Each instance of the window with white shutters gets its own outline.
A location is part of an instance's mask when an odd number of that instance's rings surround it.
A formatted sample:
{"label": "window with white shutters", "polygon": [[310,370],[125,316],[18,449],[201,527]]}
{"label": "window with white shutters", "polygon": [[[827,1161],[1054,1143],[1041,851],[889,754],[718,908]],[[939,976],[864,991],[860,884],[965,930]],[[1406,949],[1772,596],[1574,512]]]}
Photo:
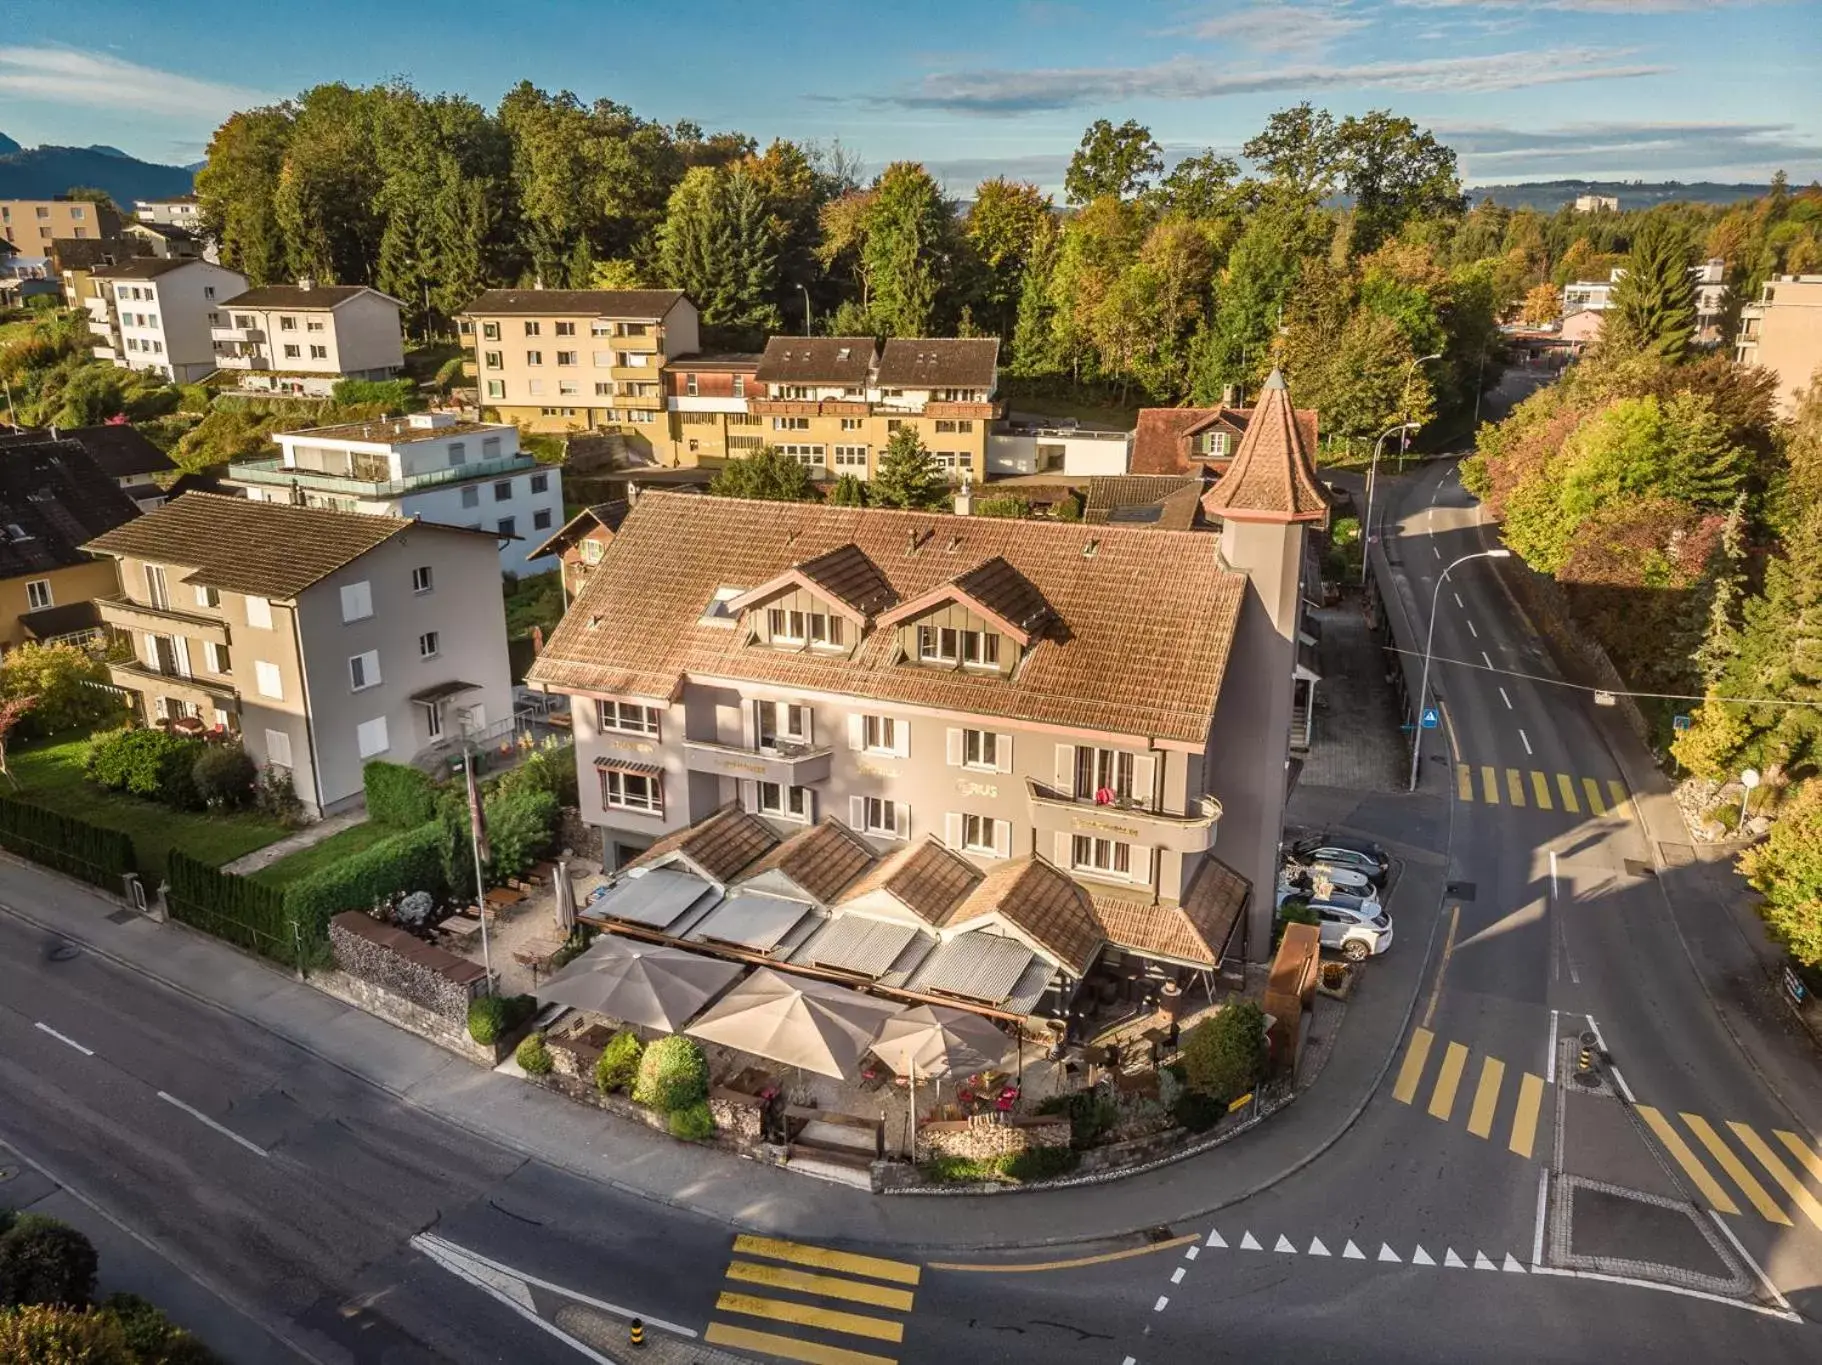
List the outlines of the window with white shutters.
{"label": "window with white shutters", "polygon": [[361,723],[357,728],[357,744],[360,757],[365,759],[384,752],[389,748],[386,717],[378,717]]}
{"label": "window with white shutters", "polygon": [[370,581],[364,580],[344,585],[340,589],[342,619],[346,624],[373,616],[372,595]]}

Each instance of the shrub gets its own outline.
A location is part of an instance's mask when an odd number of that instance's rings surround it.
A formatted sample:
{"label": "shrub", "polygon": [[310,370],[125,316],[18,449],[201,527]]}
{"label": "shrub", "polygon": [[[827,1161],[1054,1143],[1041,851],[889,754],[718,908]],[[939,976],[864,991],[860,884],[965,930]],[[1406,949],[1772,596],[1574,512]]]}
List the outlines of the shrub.
{"label": "shrub", "polygon": [[1032,1148],[1000,1158],[1000,1169],[1007,1177],[1023,1182],[1057,1178],[1074,1170],[1080,1162],[1079,1153],[1071,1147]]}
{"label": "shrub", "polygon": [[1170,1107],[1173,1119],[1185,1129],[1193,1133],[1200,1133],[1211,1129],[1225,1117],[1228,1112],[1226,1102],[1213,1099],[1185,1086]]}
{"label": "shrub", "polygon": [[519,790],[499,793],[483,803],[491,858],[487,870],[496,881],[519,875],[531,868],[551,846],[558,816],[558,801],[550,792],[522,786]]}
{"label": "shrub", "polygon": [[667,1129],[673,1137],[691,1141],[703,1141],[713,1137],[716,1131],[716,1125],[711,1111],[706,1101],[699,1101],[684,1108],[670,1111],[667,1116]]}
{"label": "shrub", "polygon": [[548,793],[561,806],[575,807],[578,803],[578,774],[572,751],[566,748],[537,751],[501,776],[494,785],[494,792],[500,797],[529,791]]}
{"label": "shrub", "polygon": [[553,973],[565,966],[585,952],[592,943],[598,931],[586,924],[577,924],[561,947],[549,958],[548,971]]}
{"label": "shrub", "polygon": [[40,1305],[0,1312],[0,1359],[11,1365],[138,1365],[143,1361],[160,1361],[160,1357],[139,1356],[127,1342],[118,1322],[108,1315]]}
{"label": "shrub", "polygon": [[198,809],[202,803],[191,771],[206,747],[202,740],[183,738],[160,729],[150,727],[113,731],[93,739],[84,762],[84,775],[101,787],[161,801],[177,809]]}
{"label": "shrub", "polygon": [[255,800],[259,812],[288,826],[301,822],[303,809],[289,770],[283,766],[269,764],[260,774]]}
{"label": "shrub", "polygon": [[196,757],[191,773],[193,785],[204,805],[211,809],[241,809],[252,803],[257,793],[258,769],[251,758],[239,744],[210,744]]}
{"label": "shrub", "polygon": [[527,994],[507,997],[488,995],[476,998],[470,1005],[467,1024],[470,1035],[476,1042],[486,1046],[492,1045],[501,1037],[510,1033],[537,1012],[536,1000]]}
{"label": "shrub", "polygon": [[919,1164],[919,1170],[926,1180],[940,1184],[976,1183],[995,1179],[1001,1173],[998,1160],[985,1160],[955,1156],[938,1156]]}
{"label": "shrub", "polygon": [[609,1039],[596,1064],[594,1081],[603,1094],[626,1090],[633,1085],[639,1072],[644,1046],[639,1037],[630,1031],[622,1030]]}
{"label": "shrub", "polygon": [[136,1294],[117,1292],[107,1297],[97,1311],[117,1323],[133,1357],[144,1365],[218,1365],[219,1358],[190,1333],[172,1323],[160,1308]]}
{"label": "shrub", "polygon": [[445,890],[443,850],[444,831],[440,825],[431,823],[390,836],[285,888],[287,910],[307,934],[325,934],[329,919],[344,910],[366,910],[397,893],[423,890],[439,896]]}
{"label": "shrub", "polygon": [[673,1034],[659,1040],[645,1050],[640,1062],[632,1094],[634,1102],[668,1115],[705,1101],[708,1087],[708,1066],[701,1049],[691,1038]]}
{"label": "shrub", "polygon": [[178,410],[185,413],[206,414],[209,410],[213,398],[207,386],[199,384],[184,384],[178,386],[179,397]]}
{"label": "shrub", "polygon": [[975,515],[992,518],[1013,519],[1023,519],[1031,516],[1029,500],[1019,496],[1007,494],[984,497],[978,500],[974,507]]}
{"label": "shrub", "polygon": [[1251,1090],[1263,1075],[1266,1062],[1266,1043],[1263,1032],[1264,1016],[1258,1004],[1248,999],[1232,1001],[1217,1014],[1197,1024],[1183,1039],[1182,1058],[1185,1079],[1190,1090],[1225,1105]]}
{"label": "shrub", "polygon": [[376,823],[405,829],[416,828],[436,817],[436,789],[431,777],[416,768],[382,761],[370,761],[363,766],[363,784],[368,818]]}
{"label": "shrub", "polygon": [[379,405],[393,412],[416,410],[423,405],[415,384],[408,379],[375,380],[344,379],[337,382],[331,390],[332,401],[338,406]]}
{"label": "shrub", "polygon": [[0,1307],[31,1305],[58,1305],[74,1308],[84,1308],[92,1301],[98,1260],[93,1247],[80,1231],[49,1217],[23,1213],[0,1239]]}
{"label": "shrub", "polygon": [[316,938],[308,940],[287,909],[285,891],[252,879],[226,873],[179,850],[172,850],[167,861],[167,902],[172,918],[241,947],[295,967],[301,950],[307,955],[321,943],[326,944],[326,930],[318,930]]}
{"label": "shrub", "polygon": [[1071,1147],[1080,1150],[1096,1145],[1117,1124],[1119,1117],[1118,1105],[1112,1096],[1098,1090],[1052,1096],[1041,1102],[1037,1109],[1040,1114],[1067,1114],[1071,1127]]}
{"label": "shrub", "polygon": [[19,855],[118,893],[122,876],[137,869],[136,857],[131,836],[121,831],[106,828],[20,800],[0,795],[0,846]]}
{"label": "shrub", "polygon": [[544,1076],[550,1074],[555,1066],[542,1031],[533,1031],[520,1043],[515,1053],[515,1061],[530,1076]]}
{"label": "shrub", "polygon": [[117,694],[106,687],[109,677],[106,665],[86,650],[67,643],[44,644],[28,641],[10,649],[0,669],[0,696],[10,699],[30,697],[34,703],[18,725],[22,736],[45,736],[75,729],[91,729],[104,722],[119,723],[123,710]]}

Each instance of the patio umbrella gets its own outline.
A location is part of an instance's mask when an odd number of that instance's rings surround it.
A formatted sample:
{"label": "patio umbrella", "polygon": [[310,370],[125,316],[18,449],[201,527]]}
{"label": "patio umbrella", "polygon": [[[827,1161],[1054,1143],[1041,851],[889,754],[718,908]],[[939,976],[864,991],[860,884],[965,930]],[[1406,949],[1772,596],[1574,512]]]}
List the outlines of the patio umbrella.
{"label": "patio umbrella", "polygon": [[690,1035],[797,1068],[840,1079],[854,1078],[860,1058],[886,1019],[900,1012],[900,1006],[827,982],[784,974],[761,967],[683,1031]]}
{"label": "patio umbrella", "polygon": [[557,865],[554,888],[555,894],[555,916],[558,929],[567,936],[574,930],[577,919],[577,909],[569,873],[569,865],[567,859],[560,859]]}
{"label": "patio umbrella", "polygon": [[743,969],[737,964],[701,956],[680,949],[649,944],[611,934],[602,934],[579,956],[537,989],[540,999],[671,1033],[736,979]]}
{"label": "patio umbrella", "polygon": [[991,1022],[971,1012],[948,1007],[926,1005],[913,1008],[885,1021],[871,1045],[871,1051],[900,1075],[915,1075],[926,1080],[946,1075],[991,1069],[1004,1059],[1009,1041]]}

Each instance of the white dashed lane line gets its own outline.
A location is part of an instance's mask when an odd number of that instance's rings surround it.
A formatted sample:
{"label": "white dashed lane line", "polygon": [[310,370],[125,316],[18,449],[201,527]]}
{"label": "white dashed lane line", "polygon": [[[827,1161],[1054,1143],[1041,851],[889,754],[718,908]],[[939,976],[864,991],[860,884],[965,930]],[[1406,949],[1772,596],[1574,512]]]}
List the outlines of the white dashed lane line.
{"label": "white dashed lane line", "polygon": [[1478,633],[1472,621],[1468,620],[1466,623],[1472,637],[1478,639]]}
{"label": "white dashed lane line", "polygon": [[159,1098],[194,1118],[206,1126],[219,1133],[260,1157],[265,1158],[270,1156],[266,1150],[174,1096],[161,1090],[157,1092]]}
{"label": "white dashed lane line", "polygon": [[1458,608],[1465,610],[1465,603],[1458,592],[1454,592],[1453,595]]}
{"label": "white dashed lane line", "polygon": [[1508,710],[1514,709],[1513,704],[1502,685],[1498,689],[1500,695]]}
{"label": "white dashed lane line", "polygon": [[1528,757],[1533,754],[1532,746],[1522,727],[1518,732]]}
{"label": "white dashed lane line", "polygon": [[1494,666],[1489,654],[1484,649],[1482,652],[1484,661],[1488,669],[1492,669]]}
{"label": "white dashed lane line", "polygon": [[87,1057],[95,1056],[93,1050],[79,1043],[43,1022],[35,1022],[35,1028]]}

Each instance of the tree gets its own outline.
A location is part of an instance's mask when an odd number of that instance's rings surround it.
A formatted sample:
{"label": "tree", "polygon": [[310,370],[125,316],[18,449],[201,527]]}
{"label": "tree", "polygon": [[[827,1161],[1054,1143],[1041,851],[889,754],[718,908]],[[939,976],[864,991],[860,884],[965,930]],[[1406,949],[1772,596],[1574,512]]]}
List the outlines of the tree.
{"label": "tree", "polygon": [[868,311],[877,332],[886,336],[926,336],[935,333],[943,293],[950,280],[960,246],[952,206],[928,171],[916,162],[897,162],[887,167],[876,183],[866,209],[861,253],[870,285]]}
{"label": "tree", "polygon": [[1297,197],[1318,203],[1333,193],[1343,168],[1343,150],[1332,114],[1304,102],[1271,115],[1264,130],[1243,145],[1243,155],[1272,180]]}
{"label": "tree", "polygon": [[0,699],[0,774],[17,784],[6,765],[6,746],[19,723],[35,702],[34,697]]}
{"label": "tree", "polygon": [[730,170],[700,165],[689,170],[673,192],[657,238],[660,272],[669,285],[685,290],[698,305],[705,326],[734,344],[754,344],[781,324],[776,305],[776,240],[759,183],[739,167]]}
{"label": "tree", "polygon": [[1690,273],[1690,248],[1685,236],[1669,216],[1660,214],[1648,217],[1633,240],[1624,274],[1613,290],[1612,303],[1603,329],[1602,346],[1616,351],[1652,354],[1674,363],[1683,360],[1693,339],[1696,322],[1695,286]]}
{"label": "tree", "polygon": [[1343,186],[1354,202],[1351,250],[1358,255],[1373,251],[1415,217],[1455,216],[1465,209],[1455,152],[1407,119],[1383,110],[1344,119],[1334,135]]}
{"label": "tree", "polygon": [[1053,220],[1047,220],[1036,235],[1022,277],[1013,330],[1009,371],[1023,377],[1053,374],[1060,370],[1055,334],[1056,307],[1052,291],[1061,235]]}
{"label": "tree", "polygon": [[1822,781],[1811,779],[1803,784],[1781,812],[1765,841],[1747,850],[1739,859],[1739,870],[1764,898],[1760,911],[1769,931],[1799,962],[1812,967],[1822,965]]}
{"label": "tree", "polygon": [[1541,327],[1556,321],[1561,317],[1560,294],[1558,288],[1547,281],[1534,286],[1525,294],[1522,307],[1522,319],[1528,326]]}
{"label": "tree", "polygon": [[874,506],[913,509],[935,509],[947,506],[950,498],[948,482],[913,427],[905,424],[891,434],[869,488],[870,501]]}
{"label": "tree", "polygon": [[1126,199],[1140,194],[1163,169],[1162,151],[1148,129],[1130,118],[1117,128],[1105,119],[1098,119],[1086,130],[1066,170],[1064,184],[1068,203],[1081,205],[1105,196]]}
{"label": "tree", "polygon": [[22,728],[27,733],[38,736],[55,734],[74,729],[89,729],[120,714],[120,704],[108,686],[107,665],[87,651],[67,643],[27,642],[12,649],[0,665],[0,696],[12,702],[27,701],[32,707]]}
{"label": "tree", "polygon": [[1182,1060],[1187,1087],[1216,1102],[1228,1103],[1251,1091],[1264,1074],[1267,1055],[1263,1012],[1254,1001],[1242,998],[1229,1003],[1219,1013],[1200,1022],[1186,1034],[1183,1041]]}
{"label": "tree", "polygon": [[772,446],[764,446],[748,457],[730,459],[717,471],[709,490],[712,495],[774,501],[811,501],[815,496],[805,466],[795,458],[784,454]]}
{"label": "tree", "polygon": [[1179,160],[1151,194],[1151,198],[1162,211],[1197,220],[1207,220],[1225,216],[1236,208],[1234,183],[1239,175],[1239,166],[1233,158],[1217,155],[1212,148]]}
{"label": "tree", "polygon": [[205,164],[196,177],[196,189],[204,228],[219,244],[222,264],[245,273],[256,287],[285,279],[285,246],[274,203],[291,133],[293,112],[289,106],[271,106],[233,114],[217,129],[209,145]]}
{"label": "tree", "polygon": [[827,499],[828,503],[835,506],[860,507],[865,505],[865,483],[851,472],[843,472],[837,479]]}
{"label": "tree", "polygon": [[981,301],[994,333],[1008,337],[1013,331],[1027,267],[1052,217],[1053,204],[1035,185],[998,178],[980,182],[961,229],[983,271]]}
{"label": "tree", "polygon": [[1303,257],[1317,254],[1326,237],[1327,226],[1301,198],[1272,192],[1256,210],[1229,255],[1225,271],[1217,283],[1214,317],[1192,374],[1192,396],[1198,404],[1218,403],[1226,384],[1255,385],[1273,366],[1272,339],[1276,336],[1284,305],[1299,277]]}
{"label": "tree", "polygon": [[0,1238],[0,1309],[29,1305],[53,1305],[79,1309],[89,1306],[96,1283],[97,1259],[93,1246],[79,1231],[53,1218],[30,1213],[21,1215]]}
{"label": "tree", "polygon": [[138,1365],[143,1360],[160,1360],[164,1357],[143,1357],[131,1348],[117,1319],[108,1314],[37,1305],[0,1312],[0,1358],[12,1365]]}

